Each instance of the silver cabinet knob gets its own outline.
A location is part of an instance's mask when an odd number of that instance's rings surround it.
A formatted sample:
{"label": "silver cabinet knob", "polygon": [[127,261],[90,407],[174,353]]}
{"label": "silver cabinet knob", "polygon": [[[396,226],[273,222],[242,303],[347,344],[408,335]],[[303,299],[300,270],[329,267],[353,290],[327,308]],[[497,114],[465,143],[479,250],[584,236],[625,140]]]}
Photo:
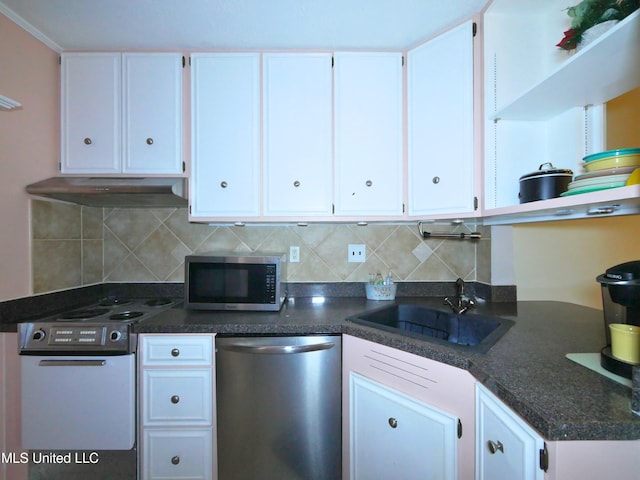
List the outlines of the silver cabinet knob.
{"label": "silver cabinet knob", "polygon": [[178,456],[173,456],[171,459],[171,463],[174,465],[178,465],[180,462],[180,457]]}
{"label": "silver cabinet knob", "polygon": [[93,144],[92,143],[92,142],[91,138],[87,137],[84,140],[84,144],[89,145]]}
{"label": "silver cabinet knob", "polygon": [[174,357],[178,357],[180,354],[180,350],[176,348],[175,348],[171,350],[171,355]]}
{"label": "silver cabinet knob", "polygon": [[228,184],[226,181],[222,181],[220,184],[220,187],[223,188],[227,188]]}
{"label": "silver cabinet knob", "polygon": [[504,448],[503,444],[499,441],[495,442],[491,440],[490,439],[487,443],[488,448],[491,454],[496,454],[498,451],[504,453]]}
{"label": "silver cabinet knob", "polygon": [[149,145],[153,145],[154,141],[153,138],[150,137],[146,139],[146,143]]}
{"label": "silver cabinet knob", "polygon": [[434,184],[438,184],[440,182],[440,178],[438,176],[434,176],[436,177],[433,177],[432,181]]}
{"label": "silver cabinet knob", "polygon": [[297,180],[293,182],[293,186],[297,188],[298,187],[301,185],[300,181],[297,181]]}
{"label": "silver cabinet knob", "polygon": [[391,417],[391,418],[388,419],[388,424],[389,422],[390,427],[395,429],[397,427],[398,423],[396,418]]}
{"label": "silver cabinet knob", "polygon": [[171,396],[170,400],[172,404],[178,404],[180,400],[180,397],[178,395],[175,395]]}
{"label": "silver cabinet knob", "polygon": [[371,180],[368,180],[365,182],[367,187],[371,187],[373,183]]}

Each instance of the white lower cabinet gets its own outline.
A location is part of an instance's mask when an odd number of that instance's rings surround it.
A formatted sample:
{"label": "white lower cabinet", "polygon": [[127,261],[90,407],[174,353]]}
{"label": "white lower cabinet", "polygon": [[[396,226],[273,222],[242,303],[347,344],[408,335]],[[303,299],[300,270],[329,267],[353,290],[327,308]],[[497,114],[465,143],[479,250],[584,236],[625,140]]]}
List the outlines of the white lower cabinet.
{"label": "white lower cabinet", "polygon": [[140,425],[139,445],[140,449],[139,478],[144,480],[169,479],[212,480],[216,478],[215,431],[215,402],[214,398],[215,380],[213,353],[213,335],[206,334],[192,335],[174,335],[146,334],[140,336],[139,349],[140,367],[139,411]]}
{"label": "white lower cabinet", "polygon": [[477,434],[476,471],[476,480],[504,480],[508,479],[529,480],[543,480],[545,471],[541,468],[541,456],[546,456],[546,447],[542,438],[520,418],[485,388],[478,383],[476,400],[477,420],[476,430]]}
{"label": "white lower cabinet", "polygon": [[357,374],[351,372],[350,379],[351,405],[350,409],[351,465],[351,478],[360,480],[400,478],[404,480],[421,479],[455,480],[457,476],[456,460],[457,448],[457,417],[441,411]]}
{"label": "white lower cabinet", "polygon": [[343,480],[413,479],[440,480],[456,479],[467,480],[473,478],[475,436],[474,395],[475,379],[466,371],[419,356],[348,335],[343,336]]}

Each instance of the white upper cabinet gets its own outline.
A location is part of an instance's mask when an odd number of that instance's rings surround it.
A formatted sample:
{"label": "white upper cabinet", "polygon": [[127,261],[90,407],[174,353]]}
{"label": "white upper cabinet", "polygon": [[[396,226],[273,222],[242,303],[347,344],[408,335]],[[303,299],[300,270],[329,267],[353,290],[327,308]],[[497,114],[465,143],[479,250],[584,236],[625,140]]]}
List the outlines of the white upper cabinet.
{"label": "white upper cabinet", "polygon": [[182,174],[182,56],[178,54],[152,53],[139,54],[100,53],[70,53],[62,55],[62,154],[61,173],[83,174]]}
{"label": "white upper cabinet", "polygon": [[264,215],[269,216],[326,216],[332,214],[332,77],[331,54],[268,53],[263,55],[264,175]]}
{"label": "white upper cabinet", "polygon": [[518,196],[520,176],[537,171],[541,164],[551,162],[555,168],[570,168],[576,176],[583,173],[582,158],[588,154],[606,150],[605,133],[606,117],[604,103],[640,85],[640,11],[635,12],[587,45],[579,46],[577,51],[567,52],[556,46],[570,26],[571,20],[566,13],[567,4],[564,0],[531,1],[527,0],[494,0],[484,14],[484,129],[485,133],[484,216],[487,224],[533,221],[640,212],[640,185],[628,186],[520,204]]}
{"label": "white upper cabinet", "polygon": [[200,53],[191,55],[192,135],[192,155],[190,191],[191,217],[257,217],[260,213],[261,190],[260,185],[260,56],[255,53]]}
{"label": "white upper cabinet", "polygon": [[117,53],[74,53],[62,55],[61,98],[62,129],[61,148],[61,173],[120,173],[121,91],[121,55]]}
{"label": "white upper cabinet", "polygon": [[182,173],[182,55],[170,53],[126,53],[122,55],[123,78],[123,154],[122,172],[134,174],[142,173],[175,174]]}
{"label": "white upper cabinet", "polygon": [[403,148],[403,79],[402,55],[398,53],[359,53],[346,52],[335,54],[334,80],[335,150],[335,212],[337,216],[400,216],[403,212],[403,174],[402,170]]}
{"label": "white upper cabinet", "polygon": [[407,72],[408,138],[408,216],[469,213],[474,211],[474,170],[473,51],[473,22],[467,22],[408,52]]}

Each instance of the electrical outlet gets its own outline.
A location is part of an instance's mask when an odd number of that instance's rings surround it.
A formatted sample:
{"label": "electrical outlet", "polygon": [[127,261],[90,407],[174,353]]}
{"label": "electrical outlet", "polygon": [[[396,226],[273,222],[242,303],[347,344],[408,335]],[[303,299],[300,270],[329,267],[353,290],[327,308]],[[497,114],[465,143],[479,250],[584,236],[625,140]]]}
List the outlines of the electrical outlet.
{"label": "electrical outlet", "polygon": [[295,263],[300,262],[300,247],[298,246],[290,246],[289,259],[290,263]]}
{"label": "electrical outlet", "polygon": [[362,244],[348,244],[348,262],[353,262],[362,263],[366,261],[366,245]]}

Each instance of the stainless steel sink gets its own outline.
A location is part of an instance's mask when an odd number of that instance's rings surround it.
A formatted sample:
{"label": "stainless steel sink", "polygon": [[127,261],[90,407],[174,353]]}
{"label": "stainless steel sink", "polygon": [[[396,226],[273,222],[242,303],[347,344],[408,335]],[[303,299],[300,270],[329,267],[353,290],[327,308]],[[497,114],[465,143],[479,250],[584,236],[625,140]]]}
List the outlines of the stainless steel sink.
{"label": "stainless steel sink", "polygon": [[481,351],[487,351],[497,340],[501,338],[513,324],[512,320],[476,314],[456,314],[421,305],[405,304],[395,304],[390,306],[348,317],[348,321],[415,338],[425,340],[458,345]]}

